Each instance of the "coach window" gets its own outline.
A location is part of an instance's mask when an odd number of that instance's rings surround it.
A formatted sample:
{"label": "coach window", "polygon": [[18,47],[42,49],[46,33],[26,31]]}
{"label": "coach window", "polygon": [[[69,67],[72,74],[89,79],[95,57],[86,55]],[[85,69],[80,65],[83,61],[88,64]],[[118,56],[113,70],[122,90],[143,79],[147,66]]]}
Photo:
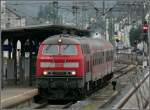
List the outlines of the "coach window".
{"label": "coach window", "polygon": [[97,64],[99,64],[99,60],[100,56],[98,51],[97,56]]}
{"label": "coach window", "polygon": [[101,55],[100,57],[100,52],[98,52],[98,64],[100,64],[100,59]]}
{"label": "coach window", "polygon": [[111,49],[109,52],[109,62],[111,59]]}
{"label": "coach window", "polygon": [[110,62],[112,58],[112,51],[110,49]]}
{"label": "coach window", "polygon": [[94,55],[94,65],[96,65],[96,52]]}
{"label": "coach window", "polygon": [[85,52],[87,55],[87,45],[85,45]]}
{"label": "coach window", "polygon": [[100,54],[100,64],[102,64],[102,58],[103,60],[102,51]]}
{"label": "coach window", "polygon": [[110,50],[110,62],[112,59],[112,50]]}
{"label": "coach window", "polygon": [[85,43],[85,52],[87,55],[87,47]]}
{"label": "coach window", "polygon": [[81,45],[82,53],[84,53],[84,50],[83,45]]}
{"label": "coach window", "polygon": [[97,51],[95,54],[95,65],[97,65]]}
{"label": "coach window", "polygon": [[105,62],[107,62],[107,51],[105,51]]}
{"label": "coach window", "polygon": [[94,52],[94,65],[96,65],[96,54]]}
{"label": "coach window", "polygon": [[101,63],[103,63],[103,52],[101,52]]}
{"label": "coach window", "polygon": [[86,46],[84,43],[83,47],[84,45],[84,51],[85,55],[87,53],[86,50],[87,52]]}
{"label": "coach window", "polygon": [[94,53],[92,56],[92,61],[94,66]]}
{"label": "coach window", "polygon": [[108,51],[106,51],[106,63],[108,60]]}
{"label": "coach window", "polygon": [[109,51],[107,51],[107,61],[109,61]]}
{"label": "coach window", "polygon": [[103,63],[103,59],[102,52],[100,54],[101,58],[100,56],[101,61],[101,65]]}
{"label": "coach window", "polygon": [[101,56],[100,52],[98,52],[98,60],[97,58],[98,64],[100,64],[100,60]]}
{"label": "coach window", "polygon": [[94,57],[94,53],[93,56],[93,66],[94,64],[94,59],[95,61]]}
{"label": "coach window", "polygon": [[81,47],[83,51],[84,54],[86,54],[86,48],[84,43]]}
{"label": "coach window", "polygon": [[113,60],[113,50],[111,50],[111,60]]}
{"label": "coach window", "polygon": [[110,61],[110,51],[108,51],[108,61]]}
{"label": "coach window", "polygon": [[97,59],[98,65],[99,63],[100,65],[99,60],[101,56],[99,55],[100,53],[99,51],[97,54]]}
{"label": "coach window", "polygon": [[87,53],[90,53],[89,45],[87,45]]}
{"label": "coach window", "polygon": [[89,67],[90,69],[89,65],[89,61],[87,61],[86,63],[87,65],[87,69],[86,67],[87,71],[88,73],[89,71]]}
{"label": "coach window", "polygon": [[93,54],[93,65],[95,65],[95,54]]}
{"label": "coach window", "polygon": [[104,50],[102,53],[103,59],[103,64],[104,62]]}

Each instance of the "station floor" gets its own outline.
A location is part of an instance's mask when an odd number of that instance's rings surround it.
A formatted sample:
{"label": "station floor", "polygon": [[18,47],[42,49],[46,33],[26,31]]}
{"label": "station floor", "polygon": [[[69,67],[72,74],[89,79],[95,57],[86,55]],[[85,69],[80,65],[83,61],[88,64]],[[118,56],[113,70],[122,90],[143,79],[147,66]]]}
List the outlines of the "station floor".
{"label": "station floor", "polygon": [[33,90],[33,88],[27,88],[17,87],[9,88],[11,87],[2,89],[1,94],[1,101],[8,99],[8,98],[16,96],[24,93],[28,91]]}
{"label": "station floor", "polygon": [[31,97],[32,97],[37,94],[37,90],[35,88],[31,88],[27,87],[29,88],[17,87],[9,88],[11,87],[2,89],[1,94],[1,101],[2,107],[6,106],[5,107],[12,105],[15,105],[13,104],[18,103],[22,101],[30,98]]}

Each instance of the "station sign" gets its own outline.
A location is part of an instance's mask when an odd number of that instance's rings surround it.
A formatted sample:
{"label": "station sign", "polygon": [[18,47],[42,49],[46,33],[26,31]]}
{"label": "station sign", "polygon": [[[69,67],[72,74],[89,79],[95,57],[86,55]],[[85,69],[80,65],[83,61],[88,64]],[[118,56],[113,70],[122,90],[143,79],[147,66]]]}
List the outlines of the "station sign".
{"label": "station sign", "polygon": [[12,51],[12,46],[10,45],[3,45],[2,47],[3,51]]}

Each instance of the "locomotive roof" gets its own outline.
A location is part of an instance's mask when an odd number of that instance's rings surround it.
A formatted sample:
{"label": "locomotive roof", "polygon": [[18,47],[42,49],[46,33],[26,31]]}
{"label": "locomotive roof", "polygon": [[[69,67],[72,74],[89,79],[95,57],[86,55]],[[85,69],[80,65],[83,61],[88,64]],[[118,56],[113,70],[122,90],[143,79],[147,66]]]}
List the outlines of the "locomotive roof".
{"label": "locomotive roof", "polygon": [[57,35],[53,36],[45,40],[44,40],[42,44],[48,44],[46,45],[51,44],[59,44],[58,40],[61,39],[62,40],[62,44],[80,44],[80,42],[78,40],[74,39],[71,37],[63,37],[60,35]]}
{"label": "locomotive roof", "polygon": [[104,39],[90,38],[83,37],[83,38],[71,36],[71,35],[64,37],[60,37],[63,35],[56,35],[54,36],[53,36],[43,41],[43,44],[59,44],[58,40],[61,39],[62,40],[62,44],[88,44],[91,46],[89,47],[93,47],[100,48],[98,47],[107,48],[113,48],[112,44]]}

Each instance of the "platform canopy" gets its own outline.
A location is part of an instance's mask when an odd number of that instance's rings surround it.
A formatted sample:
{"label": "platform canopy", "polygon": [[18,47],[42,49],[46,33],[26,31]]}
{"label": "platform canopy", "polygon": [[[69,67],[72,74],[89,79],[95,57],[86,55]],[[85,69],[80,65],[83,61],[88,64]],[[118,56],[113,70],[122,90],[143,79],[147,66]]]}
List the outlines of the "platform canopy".
{"label": "platform canopy", "polygon": [[32,26],[23,27],[11,28],[2,30],[2,39],[26,39],[27,36],[27,38],[40,39],[44,39],[50,36],[58,34],[63,34],[61,33],[67,34],[65,33],[70,34],[74,34],[82,37],[83,36],[87,36],[88,38],[89,34],[89,30],[77,29],[79,28],[69,26],[61,25],[36,25]]}

